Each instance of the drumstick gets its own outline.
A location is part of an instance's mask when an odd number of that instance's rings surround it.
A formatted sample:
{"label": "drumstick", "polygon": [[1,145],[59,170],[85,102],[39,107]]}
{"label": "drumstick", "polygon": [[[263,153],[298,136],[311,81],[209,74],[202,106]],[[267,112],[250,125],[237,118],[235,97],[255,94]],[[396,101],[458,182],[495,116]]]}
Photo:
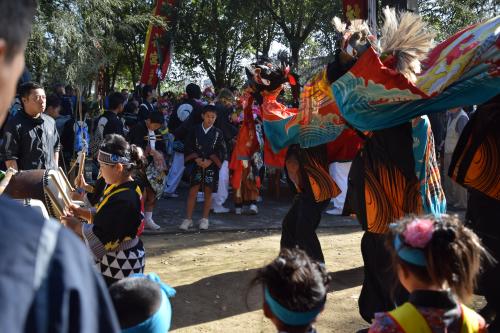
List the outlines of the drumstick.
{"label": "drumstick", "polygon": [[61,167],[59,167],[59,171],[63,178],[70,191],[75,191],[75,190],[69,181],[66,175]]}
{"label": "drumstick", "polygon": [[4,177],[0,183],[0,195],[2,195],[9,183],[13,175],[15,175],[17,172],[18,171],[12,168],[8,168],[8,169],[6,172]]}
{"label": "drumstick", "polygon": [[84,170],[84,166],[85,162],[86,154],[85,150],[82,150],[81,155],[80,163],[78,172],[77,177],[77,178],[82,175],[83,175]]}

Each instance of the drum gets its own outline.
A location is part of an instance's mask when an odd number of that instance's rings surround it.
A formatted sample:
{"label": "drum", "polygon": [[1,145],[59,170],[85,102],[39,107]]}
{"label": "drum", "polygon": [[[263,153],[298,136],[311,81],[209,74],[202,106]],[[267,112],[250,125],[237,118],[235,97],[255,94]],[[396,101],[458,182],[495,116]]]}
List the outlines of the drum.
{"label": "drum", "polygon": [[43,202],[50,216],[59,219],[64,213],[64,208],[71,203],[81,206],[91,206],[86,202],[75,201],[71,199],[71,193],[73,189],[62,170],[25,170],[19,172],[12,177],[4,192],[14,199],[32,199],[39,200]]}

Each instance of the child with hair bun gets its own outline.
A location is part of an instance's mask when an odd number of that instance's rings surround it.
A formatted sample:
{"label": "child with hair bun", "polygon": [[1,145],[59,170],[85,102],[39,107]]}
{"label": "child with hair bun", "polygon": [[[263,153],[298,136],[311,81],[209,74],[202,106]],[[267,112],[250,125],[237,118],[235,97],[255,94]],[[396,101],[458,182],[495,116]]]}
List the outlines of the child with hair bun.
{"label": "child with hair bun", "polygon": [[304,251],[297,249],[285,249],[281,250],[279,256],[268,265],[258,270],[256,277],[252,280],[251,285],[261,284],[263,286],[264,298],[263,310],[265,316],[271,320],[279,332],[296,333],[312,333],[316,332],[313,324],[324,307],[326,301],[327,289],[330,279],[323,265],[309,258]]}
{"label": "child with hair bun", "polygon": [[439,219],[432,216],[410,217],[391,225],[388,247],[392,255],[393,266],[401,283],[410,292],[409,301],[392,311],[375,314],[375,319],[368,332],[374,333],[383,332],[450,332],[487,332],[485,320],[462,303],[470,300],[481,265],[481,259],[489,256],[476,235],[462,224],[456,216],[442,215]]}

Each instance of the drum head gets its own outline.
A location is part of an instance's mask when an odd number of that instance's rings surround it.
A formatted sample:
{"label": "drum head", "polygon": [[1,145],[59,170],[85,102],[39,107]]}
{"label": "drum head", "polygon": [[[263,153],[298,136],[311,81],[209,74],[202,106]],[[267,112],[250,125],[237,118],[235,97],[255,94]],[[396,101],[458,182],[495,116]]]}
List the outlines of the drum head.
{"label": "drum head", "polygon": [[19,172],[11,178],[9,183],[4,192],[4,193],[8,195],[14,199],[21,199],[30,198],[38,200],[44,201],[43,177],[45,172],[42,168],[37,170],[24,170]]}

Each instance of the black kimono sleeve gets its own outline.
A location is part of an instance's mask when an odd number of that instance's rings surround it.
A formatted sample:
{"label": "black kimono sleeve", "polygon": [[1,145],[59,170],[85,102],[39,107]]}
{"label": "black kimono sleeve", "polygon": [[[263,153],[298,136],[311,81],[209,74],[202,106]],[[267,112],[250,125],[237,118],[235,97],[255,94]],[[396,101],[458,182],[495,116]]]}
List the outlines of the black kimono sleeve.
{"label": "black kimono sleeve", "polygon": [[17,160],[19,156],[20,142],[20,137],[16,127],[16,122],[14,121],[14,117],[10,117],[5,127],[3,136],[2,140],[0,144],[0,160],[4,161],[11,160]]}
{"label": "black kimono sleeve", "polygon": [[103,132],[103,137],[104,137],[109,134],[118,134],[124,136],[123,125],[121,121],[118,119],[111,121],[109,119],[105,126]]}
{"label": "black kimono sleeve", "polygon": [[184,162],[186,163],[199,157],[199,153],[197,148],[196,145],[196,127],[192,127],[185,141],[184,151],[185,159],[184,157]]}
{"label": "black kimono sleeve", "polygon": [[218,132],[215,136],[215,141],[213,145],[213,151],[210,155],[209,157],[216,166],[220,169],[222,164],[222,162],[225,158],[226,154],[226,146],[225,144],[223,135],[221,130],[216,128],[214,129]]}
{"label": "black kimono sleeve", "polygon": [[57,130],[57,128],[54,122],[53,133],[53,137],[55,138],[54,143],[54,153],[56,153],[60,152],[61,148],[61,140],[59,134]]}
{"label": "black kimono sleeve", "polygon": [[146,145],[146,143],[144,139],[144,133],[141,129],[139,124],[132,128],[128,134],[127,139],[128,142],[144,149]]}

